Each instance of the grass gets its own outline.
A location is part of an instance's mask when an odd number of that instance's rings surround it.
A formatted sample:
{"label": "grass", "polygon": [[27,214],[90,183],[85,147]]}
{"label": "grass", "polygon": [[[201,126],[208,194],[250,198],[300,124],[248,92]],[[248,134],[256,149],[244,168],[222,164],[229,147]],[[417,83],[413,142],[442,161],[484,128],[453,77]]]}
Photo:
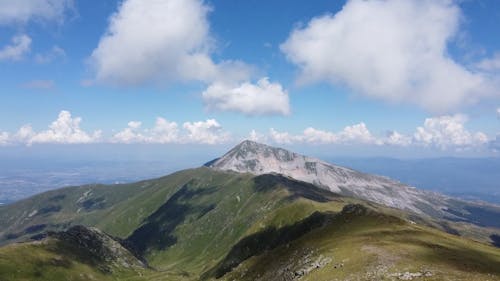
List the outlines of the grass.
{"label": "grass", "polygon": [[[341,197],[308,184],[277,175],[257,176],[228,172],[216,172],[206,167],[175,173],[165,177],[131,184],[106,186],[97,185],[69,188],[49,192],[0,208],[0,235],[15,234],[15,238],[2,243],[17,241],[47,230],[62,229],[75,224],[95,226],[109,234],[141,245],[140,251],[152,268],[139,271],[114,267],[114,274],[106,274],[70,249],[55,249],[53,242],[47,244],[33,243],[14,244],[0,248],[0,280],[153,280],[198,280],[202,275],[209,279],[220,265],[234,257],[239,257],[238,248],[248,254],[230,267],[223,280],[273,280],[301,269],[322,256],[326,260],[331,259],[328,264],[308,273],[300,280],[391,280],[390,274],[404,272],[431,271],[433,275],[424,280],[500,280],[500,249],[445,233],[431,226],[440,227],[439,222],[424,218],[418,219],[422,224],[408,223],[409,215],[398,210],[383,207],[351,198]],[[450,222],[448,227],[485,241],[493,232],[461,222]],[[318,227],[302,227],[315,212],[326,215],[327,219]],[[360,204],[368,205],[368,211],[338,214],[347,204]],[[58,263],[62,256],[69,264]],[[258,244],[246,243],[255,238]]]}
{"label": "grass", "polygon": [[433,274],[424,280],[500,280],[500,250],[486,245],[441,232],[431,228],[409,224],[397,218],[378,213],[352,217],[342,215],[331,222],[328,226],[314,231],[287,245],[254,257],[244,262],[235,270],[224,277],[224,280],[276,280],[286,274],[286,267],[292,272],[298,270],[304,265],[299,263],[309,254],[313,260],[321,256],[333,259],[328,265],[312,271],[300,280],[398,280],[390,274],[408,272],[424,272],[429,271]]}
{"label": "grass", "polygon": [[48,240],[44,242],[13,244],[0,248],[0,280],[5,281],[38,280],[42,281],[90,280],[118,280],[147,274],[147,270],[132,269],[128,269],[120,267],[111,267],[112,272],[104,272],[97,266],[79,253],[72,251],[72,247],[61,247],[58,241],[52,240]]}

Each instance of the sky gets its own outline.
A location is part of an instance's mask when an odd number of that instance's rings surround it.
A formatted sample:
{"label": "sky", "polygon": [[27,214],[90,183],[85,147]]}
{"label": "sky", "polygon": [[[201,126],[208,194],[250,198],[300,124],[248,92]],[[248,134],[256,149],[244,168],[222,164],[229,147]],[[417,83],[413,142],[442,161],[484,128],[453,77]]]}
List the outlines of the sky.
{"label": "sky", "polygon": [[39,148],[63,146],[90,150],[94,147],[150,146],[158,149],[191,151],[195,147],[229,147],[245,139],[319,153],[335,151],[342,154],[418,157],[429,155],[499,157],[500,151],[500,2],[493,0],[385,0],[315,1],[131,0],[116,1],[78,0],[0,0],[0,151],[22,151]]}

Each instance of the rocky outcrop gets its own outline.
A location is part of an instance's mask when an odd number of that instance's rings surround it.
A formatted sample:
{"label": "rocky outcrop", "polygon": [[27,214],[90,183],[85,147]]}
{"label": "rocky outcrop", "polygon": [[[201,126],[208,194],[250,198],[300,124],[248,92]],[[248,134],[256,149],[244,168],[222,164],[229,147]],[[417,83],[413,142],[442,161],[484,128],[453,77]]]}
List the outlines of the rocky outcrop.
{"label": "rocky outcrop", "polygon": [[428,271],[420,272],[410,272],[406,271],[408,272],[394,273],[389,275],[392,277],[396,277],[399,280],[414,280],[420,278],[431,277],[433,276],[432,272]]}
{"label": "rocky outcrop", "polygon": [[140,260],[121,244],[119,240],[110,236],[96,228],[78,225],[72,227],[65,231],[59,232],[49,232],[46,236],[57,239],[61,243],[63,243],[65,248],[74,249],[74,252],[78,254],[79,259],[85,262],[98,265],[101,270],[105,272],[113,271],[113,267],[135,268],[133,267],[146,267],[145,263]]}

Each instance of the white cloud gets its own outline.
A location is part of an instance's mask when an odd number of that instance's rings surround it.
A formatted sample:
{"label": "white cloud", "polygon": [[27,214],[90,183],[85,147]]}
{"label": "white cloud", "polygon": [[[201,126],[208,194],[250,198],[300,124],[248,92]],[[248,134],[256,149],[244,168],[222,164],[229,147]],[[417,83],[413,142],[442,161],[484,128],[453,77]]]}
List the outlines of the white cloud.
{"label": "white cloud", "polygon": [[345,127],[342,132],[339,133],[340,140],[344,143],[349,143],[354,142],[361,143],[365,143],[367,144],[376,142],[376,140],[372,135],[368,129],[365,123],[361,122],[361,123],[350,126]]}
{"label": "white cloud", "polygon": [[66,57],[66,53],[64,49],[63,49],[58,46],[53,46],[48,52],[44,53],[40,53],[35,56],[35,60],[37,63],[44,64],[49,63],[55,60],[60,58],[63,59]]}
{"label": "white cloud", "polygon": [[405,147],[412,146],[417,146],[432,147],[440,149],[454,149],[461,150],[476,147],[481,147],[489,142],[487,135],[481,132],[470,132],[464,127],[468,117],[458,114],[451,116],[442,116],[425,119],[423,126],[417,127],[413,136],[407,135],[394,131],[390,131],[384,136],[380,137],[372,135],[364,122],[350,126],[347,126],[339,132],[335,132],[320,130],[310,127],[306,128],[302,134],[295,135],[287,132],[280,132],[271,127],[269,132],[269,138],[274,142],[280,144],[305,143],[312,144],[343,144],[382,145],[401,146]]}
{"label": "white cloud", "polygon": [[10,141],[9,136],[10,138],[9,133],[5,132],[0,132],[0,146],[3,146],[9,144]]}
{"label": "white cloud", "polygon": [[309,127],[304,130],[302,134],[298,135],[293,135],[287,132],[279,132],[272,128],[270,130],[270,137],[274,142],[282,144],[301,143],[328,144],[378,144],[378,140],[374,137],[372,135],[364,122],[350,126],[347,126],[341,131],[337,133],[315,129],[316,128]]}
{"label": "white cloud", "polygon": [[91,56],[91,65],[94,67],[97,81],[121,85],[133,85],[148,82],[189,81],[193,80],[209,82],[216,79],[241,78],[247,78],[247,67],[240,62],[226,61],[219,64],[214,63],[210,56],[214,42],[209,33],[209,25],[207,19],[207,14],[211,9],[200,0],[172,0],[156,1],[126,0],[120,6],[118,12],[111,17],[109,27]]}
{"label": "white cloud", "polygon": [[153,128],[149,129],[142,129],[142,122],[136,121],[132,121],[128,123],[128,127],[117,133],[112,136],[111,142],[116,143],[127,143],[125,144],[136,143],[165,144],[170,143],[186,143],[209,144],[217,144],[228,140],[229,134],[223,130],[221,125],[215,119],[210,119],[205,121],[191,122],[187,122],[183,124],[183,131],[179,131],[179,125],[175,122],[171,122],[163,118],[158,117]]}
{"label": "white cloud", "polygon": [[24,125],[15,133],[16,134],[12,137],[11,142],[15,142],[20,143],[31,145],[32,141],[32,137],[36,134],[35,133],[32,128],[31,125],[27,124],[28,125]]}
{"label": "white cloud", "polygon": [[497,118],[500,118],[500,107],[496,109]]}
{"label": "white cloud", "polygon": [[386,139],[382,140],[381,139],[382,143],[395,146],[408,146],[413,143],[412,142],[412,138],[409,136],[403,135],[396,131],[391,131],[387,133]]}
{"label": "white cloud", "polygon": [[92,143],[100,141],[102,132],[98,130],[90,134],[84,131],[79,127],[82,120],[80,117],[73,118],[70,112],[63,110],[59,114],[57,119],[50,125],[48,130],[37,132],[33,130],[32,126],[28,124],[23,126],[9,139],[9,143],[18,143],[30,145],[38,143],[50,143],[69,144]]}
{"label": "white cloud", "polygon": [[72,9],[73,5],[73,0],[0,0],[0,24],[24,23],[32,19],[37,19],[49,21],[57,21],[61,22],[63,20],[65,13],[68,9]]}
{"label": "white cloud", "polygon": [[[93,77],[84,81],[86,86],[101,83],[122,86],[130,86],[154,83],[162,85],[179,82],[200,82],[208,86],[202,94],[206,107],[212,110],[239,112],[248,115],[280,114],[287,115],[290,111],[288,94],[278,82],[270,83],[267,78],[262,78],[255,83],[251,83],[255,72],[253,67],[238,60],[229,60],[215,61],[212,57],[216,49],[216,42],[210,32],[208,17],[211,8],[202,0],[170,0],[156,1],[126,0],[120,4],[116,13],[111,16],[109,26],[90,56],[89,63],[93,71]],[[164,20],[168,18],[168,25]]]}
{"label": "white cloud", "polygon": [[55,84],[53,80],[32,80],[22,85],[22,87],[29,89],[48,90],[53,89],[55,88]]}
{"label": "white cloud", "polygon": [[129,127],[133,129],[137,129],[141,127],[142,126],[142,122],[138,121],[130,121],[128,124]]}
{"label": "white cloud", "polygon": [[253,128],[249,134],[248,139],[256,142],[260,142],[263,143],[267,142],[267,137],[265,135],[258,132],[254,129]]}
{"label": "white cloud", "polygon": [[476,64],[476,67],[479,69],[486,71],[500,71],[500,52],[497,52],[492,58],[488,58],[484,59]]}
{"label": "white cloud", "polygon": [[24,35],[18,35],[13,37],[10,45],[7,45],[0,49],[0,61],[13,60],[13,61],[22,59],[30,50],[32,41],[29,36],[22,34]]}
{"label": "white cloud", "polygon": [[279,132],[274,129],[274,128],[270,128],[269,135],[270,139],[276,143],[281,144],[291,144],[296,142],[300,142],[302,141],[302,137],[293,135],[287,132]]}
{"label": "white cloud", "polygon": [[312,19],[306,26],[294,29],[287,40],[280,47],[290,61],[299,66],[301,70],[300,82],[305,83],[324,81],[348,86],[360,94],[393,102],[411,102],[433,111],[443,111],[473,102],[482,97],[493,94],[493,84],[486,75],[469,70],[452,59],[447,51],[447,46],[459,31],[461,12],[455,1],[407,0],[409,1],[387,0],[372,1],[352,0],[347,2],[341,11],[334,15],[326,15]]}
{"label": "white cloud", "polygon": [[111,138],[111,142],[116,143],[124,143],[128,144],[133,143],[141,143],[146,141],[146,137],[139,132],[140,126],[141,128],[142,123],[138,121],[131,121],[128,123],[128,127],[117,133]]}
{"label": "white cloud", "polygon": [[426,145],[431,145],[442,148],[453,147],[463,147],[481,145],[488,142],[487,136],[481,132],[472,133],[465,129],[464,125],[467,121],[467,116],[458,114],[451,116],[443,116],[425,119],[424,126],[418,127],[414,135],[414,141],[419,144]]}
{"label": "white cloud", "polygon": [[[280,144],[324,144],[347,145],[385,145],[409,147],[427,147],[445,150],[460,150],[489,148],[495,151],[499,150],[498,138],[491,140],[483,132],[473,132],[466,129],[467,116],[459,114],[434,117],[425,119],[424,124],[418,127],[412,135],[407,135],[394,131],[390,131],[384,136],[376,136],[372,134],[364,122],[345,127],[337,132],[327,131],[309,127],[299,134],[292,134],[288,132],[281,132],[271,128],[268,134],[262,134],[253,129],[250,133],[249,139],[260,142],[265,142],[269,141]],[[170,121],[157,116],[154,126],[150,128],[143,128],[142,121],[129,121],[127,127],[108,138],[103,137],[100,130],[88,134],[80,128],[81,117],[72,117],[69,111],[61,111],[57,119],[50,125],[48,130],[37,132],[29,124],[22,126],[16,133],[0,132],[0,145],[18,144],[57,143],[65,144],[80,143],[126,143],[165,144],[169,143],[186,144],[219,144],[232,140],[231,135],[214,119],[208,119],[204,121],[186,122],[181,127],[175,122]]]}
{"label": "white cloud", "polygon": [[337,143],[339,140],[339,136],[338,136],[334,133],[316,129],[311,127],[304,129],[303,135],[303,139],[305,142],[312,143],[321,143],[325,144],[332,143]]}
{"label": "white cloud", "polygon": [[255,84],[246,82],[236,85],[230,83],[216,82],[210,85],[202,94],[204,101],[209,109],[224,111],[233,111],[240,112],[247,115],[256,115],[275,114],[286,115],[290,113],[289,99],[288,94],[279,83],[270,83],[268,78],[262,78]]}
{"label": "white cloud", "polygon": [[193,122],[185,122],[182,127],[187,130],[186,141],[189,142],[207,144],[215,144],[222,143],[229,140],[229,134],[223,130],[222,126],[214,119],[209,119],[205,121]]}
{"label": "white cloud", "polygon": [[101,131],[96,131],[91,134],[87,133],[80,128],[81,118],[77,117],[73,118],[70,112],[63,110],[59,114],[57,119],[50,125],[48,130],[33,134],[28,141],[28,144],[39,143],[57,143],[66,144],[89,143],[97,142],[101,137]]}
{"label": "white cloud", "polygon": [[160,143],[170,143],[175,142],[179,140],[179,131],[178,126],[176,122],[171,122],[163,118],[158,117],[154,127],[151,131],[151,135],[150,139],[151,142]]}

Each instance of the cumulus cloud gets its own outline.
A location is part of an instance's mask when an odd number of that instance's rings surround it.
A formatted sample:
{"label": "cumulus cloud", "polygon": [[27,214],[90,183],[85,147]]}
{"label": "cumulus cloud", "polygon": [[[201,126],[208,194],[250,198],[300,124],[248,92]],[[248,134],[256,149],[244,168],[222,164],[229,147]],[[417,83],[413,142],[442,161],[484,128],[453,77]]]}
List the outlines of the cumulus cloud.
{"label": "cumulus cloud", "polygon": [[47,131],[35,132],[31,126],[32,125],[23,125],[9,140],[10,143],[23,143],[29,145],[40,143],[78,144],[83,143],[91,143],[98,142],[101,138],[101,131],[95,131],[92,133],[87,133],[80,128],[80,124],[82,120],[80,117],[72,117],[71,112],[63,110],[59,114],[57,119],[53,122],[52,122]]}
{"label": "cumulus cloud", "polygon": [[335,143],[339,141],[339,136],[336,134],[331,132],[320,130],[311,127],[304,129],[303,135],[303,139],[305,142],[312,143]]}
{"label": "cumulus cloud", "polygon": [[176,122],[171,122],[163,118],[158,117],[154,127],[151,131],[151,141],[159,143],[169,143],[174,142],[179,139],[179,131],[178,126]]}
{"label": "cumulus cloud", "polygon": [[406,1],[388,0],[367,1],[359,0],[349,0],[338,14],[321,16],[313,19],[305,26],[294,29],[287,40],[281,45],[281,49],[290,61],[301,68],[300,82],[307,83],[318,81],[328,81],[335,84],[346,85],[358,93],[366,96],[394,102],[411,102],[433,111],[440,112],[473,102],[484,96],[493,95],[494,82],[480,72],[473,72],[452,59],[447,51],[448,43],[456,37],[460,26],[461,11],[455,1],[410,0]]}
{"label": "cumulus cloud", "polygon": [[350,126],[346,126],[342,131],[336,133],[317,129],[309,127],[304,130],[302,134],[297,135],[293,135],[287,132],[279,132],[272,128],[270,130],[270,137],[274,142],[282,144],[289,144],[298,142],[301,143],[328,144],[378,144],[378,141],[370,132],[364,122]]}
{"label": "cumulus cloud", "polygon": [[152,129],[141,130],[142,122],[136,121],[132,121],[128,123],[128,127],[117,133],[112,137],[111,141],[117,143],[156,143],[160,144],[173,143],[181,142],[177,123],[169,121],[161,117],[157,117],[155,125]]}
{"label": "cumulus cloud", "polygon": [[185,122],[181,130],[176,122],[172,122],[160,117],[158,117],[153,128],[149,129],[142,129],[142,122],[136,121],[129,122],[127,127],[111,137],[111,142],[116,143],[124,143],[128,144],[135,143],[149,143],[156,144],[179,143],[214,144],[222,143],[229,139],[229,135],[215,119],[209,119],[205,121],[191,122]]}
{"label": "cumulus cloud", "polygon": [[181,129],[176,122],[169,121],[161,117],[157,117],[154,126],[150,128],[143,128],[143,123],[139,121],[132,121],[128,122],[127,127],[114,134],[109,137],[103,137],[102,131],[98,130],[91,133],[86,132],[80,128],[82,119],[79,117],[72,117],[70,111],[61,111],[57,119],[51,123],[48,129],[43,131],[36,132],[30,124],[22,126],[18,131],[13,134],[6,132],[0,132],[0,145],[19,144],[24,144],[30,146],[34,144],[50,143],[53,144],[78,144],[95,143],[150,144],[166,144],[170,143],[185,144],[218,144],[226,142],[230,140],[230,134],[214,119],[209,119],[205,121],[189,122],[185,122]]}
{"label": "cumulus cloud", "polygon": [[[287,132],[280,132],[271,127],[269,133],[269,138],[274,142],[280,144],[305,143],[312,144],[344,144],[383,145],[400,146],[404,147],[411,146],[431,147],[441,149],[456,149],[460,150],[477,147],[481,147],[488,144],[489,140],[486,134],[479,132],[471,132],[464,127],[468,117],[458,114],[456,115],[448,115],[430,118],[425,119],[423,126],[417,127],[413,135],[407,135],[394,131],[390,131],[384,136],[376,136],[371,133],[366,124],[362,122],[351,126],[347,126],[342,130],[338,132],[334,132],[321,130],[310,127],[306,128],[301,134],[291,134]],[[491,142],[490,146],[494,147],[494,142]]]}
{"label": "cumulus cloud", "polygon": [[[250,133],[249,138],[254,141],[263,142],[269,141],[280,144],[325,144],[348,145],[374,145],[379,146],[386,145],[408,147],[427,147],[445,150],[460,150],[489,148],[494,151],[499,151],[499,136],[494,139],[489,139],[487,135],[481,132],[474,132],[466,129],[467,116],[460,114],[434,117],[425,119],[423,125],[416,128],[414,134],[405,134],[395,131],[390,131],[381,136],[373,135],[364,122],[344,127],[342,130],[334,132],[309,127],[297,135],[284,131],[279,131],[271,128],[267,134],[262,134],[253,129]],[[180,127],[177,122],[170,121],[161,117],[157,117],[153,127],[144,128],[141,121],[129,121],[127,127],[109,137],[103,137],[100,130],[90,133],[83,130],[80,126],[82,119],[78,117],[73,117],[69,111],[61,111],[57,119],[49,125],[49,129],[42,131],[35,131],[30,124],[22,126],[16,133],[0,132],[0,145],[24,144],[29,145],[41,143],[77,144],[86,143],[119,143],[130,144],[134,143],[155,144],[165,144],[169,143],[184,144],[220,144],[233,140],[231,135],[216,119],[208,119],[204,121],[184,122]]]}
{"label": "cumulus cloud", "polygon": [[413,139],[409,136],[404,135],[396,131],[391,131],[389,132],[388,132],[385,139],[381,141],[382,143],[394,146],[407,146],[411,144]]}
{"label": "cumulus cloud", "polygon": [[461,147],[481,145],[488,142],[487,136],[481,132],[472,133],[465,129],[464,125],[467,121],[467,116],[458,114],[451,116],[443,116],[425,119],[424,126],[418,127],[414,135],[415,142],[425,145],[433,145],[442,148],[453,147]]}
{"label": "cumulus cloud", "polygon": [[9,144],[9,133],[5,132],[0,132],[0,146],[3,146]]}
{"label": "cumulus cloud", "polygon": [[128,127],[117,133],[111,138],[111,142],[118,143],[124,143],[128,144],[133,143],[141,143],[146,141],[146,137],[139,131],[142,124],[141,122],[137,121],[131,121],[128,123]]}
{"label": "cumulus cloud", "polygon": [[91,134],[84,131],[80,128],[80,124],[82,120],[81,117],[72,117],[70,112],[62,110],[59,114],[57,119],[50,125],[48,130],[37,133],[31,137],[30,143],[66,143],[70,144],[81,143],[91,143],[95,142],[99,140],[101,136],[101,131],[96,131]]}
{"label": "cumulus cloud", "polygon": [[[84,81],[86,85],[101,83],[123,86],[131,86],[149,83],[166,84],[178,82],[201,82],[209,86],[201,95],[208,109],[215,110],[240,112],[247,115],[278,114],[285,115],[290,112],[288,94],[279,83],[270,83],[267,78],[262,78],[255,83],[251,82],[255,72],[252,66],[238,60],[228,60],[216,61],[211,57],[216,49],[216,42],[210,32],[210,25],[207,17],[211,9],[203,0],[171,0],[155,1],[125,0],[120,5],[117,12],[111,16],[107,30],[90,56],[89,63],[93,71],[93,77]],[[164,19],[169,19],[166,25]]]}
{"label": "cumulus cloud", "polygon": [[249,134],[248,139],[257,142],[261,142],[263,143],[267,142],[267,137],[263,134],[260,133],[254,129],[253,128]]}
{"label": "cumulus cloud", "polygon": [[32,137],[36,134],[33,130],[31,125],[27,124],[21,127],[14,135],[10,140],[10,142],[21,143],[31,145],[32,143]]}
{"label": "cumulus cloud", "polygon": [[10,44],[7,45],[0,49],[0,61],[10,60],[14,61],[22,59],[30,50],[32,41],[30,37],[26,35],[22,34],[23,35],[18,35],[13,37]]}
{"label": "cumulus cloud", "polygon": [[270,139],[276,143],[281,144],[290,144],[298,142],[301,142],[303,139],[303,137],[298,135],[293,135],[287,132],[280,132],[276,130],[272,127],[269,132],[269,135]]}
{"label": "cumulus cloud", "polygon": [[[241,78],[247,76],[247,69],[245,65],[239,62],[225,61],[219,64],[214,63],[210,56],[213,47],[214,41],[210,35],[207,14],[211,9],[200,0],[174,0],[156,1],[126,0],[120,6],[118,12],[111,17],[109,27],[90,57],[91,64],[94,68],[97,81],[121,85],[133,85],[147,82],[184,81],[203,81],[208,82],[216,79]],[[164,20],[168,18],[168,25]]]}
{"label": "cumulus cloud", "polygon": [[368,129],[365,123],[361,122],[361,123],[350,126],[345,127],[342,132],[340,132],[339,136],[341,141],[345,143],[353,142],[366,143],[368,143],[367,144],[376,142],[376,140]]}
{"label": "cumulus cloud", "polygon": [[0,24],[24,23],[32,19],[36,19],[50,21],[62,21],[64,18],[65,12],[73,7],[73,0],[35,0],[37,1],[29,0],[0,0]]}
{"label": "cumulus cloud", "polygon": [[246,82],[236,85],[230,83],[216,82],[209,86],[202,94],[204,101],[209,109],[224,111],[234,111],[243,113],[247,115],[256,115],[275,114],[286,115],[290,113],[289,99],[288,94],[279,83],[270,83],[268,78],[262,78],[255,84]]}
{"label": "cumulus cloud", "polygon": [[222,126],[214,119],[209,119],[205,121],[191,122],[185,122],[182,127],[188,132],[186,137],[188,142],[200,143],[207,144],[216,144],[226,142],[229,138],[229,134],[223,130]]}

